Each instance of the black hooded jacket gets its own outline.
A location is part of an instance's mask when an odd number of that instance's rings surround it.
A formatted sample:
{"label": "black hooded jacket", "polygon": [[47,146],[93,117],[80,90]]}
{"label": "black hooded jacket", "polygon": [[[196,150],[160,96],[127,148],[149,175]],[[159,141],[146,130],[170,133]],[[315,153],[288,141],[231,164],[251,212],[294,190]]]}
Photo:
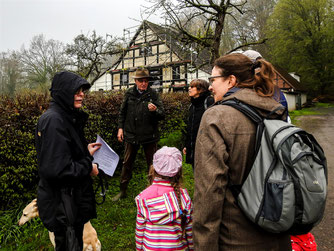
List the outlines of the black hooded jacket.
{"label": "black hooded jacket", "polygon": [[95,200],[92,183],[90,175],[92,168],[92,158],[87,148],[87,143],[85,139],[83,130],[88,117],[86,113],[74,108],[74,95],[79,88],[87,89],[91,86],[87,81],[75,74],[68,72],[62,72],[56,74],[53,80],[51,91],[52,100],[49,108],[40,118],[37,125],[35,137],[40,180],[38,188],[37,200],[40,218],[45,226],[49,231],[58,231],[63,228],[64,222],[59,219],[64,219],[63,211],[61,207],[60,194],[60,190],[65,188],[71,191],[75,204],[75,224],[83,224],[92,218],[96,217]]}
{"label": "black hooded jacket", "polygon": [[186,147],[186,163],[194,165],[194,153],[196,140],[202,116],[206,109],[211,106],[214,102],[214,99],[209,91],[205,91],[207,92],[202,92],[199,97],[195,98],[191,97],[191,104],[189,108],[188,117],[188,118],[185,147]]}

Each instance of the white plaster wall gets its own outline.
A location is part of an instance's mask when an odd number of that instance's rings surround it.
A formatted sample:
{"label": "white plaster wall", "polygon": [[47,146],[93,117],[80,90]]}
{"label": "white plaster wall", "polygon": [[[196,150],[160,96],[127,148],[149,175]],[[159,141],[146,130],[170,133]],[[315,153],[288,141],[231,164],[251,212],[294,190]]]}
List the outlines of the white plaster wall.
{"label": "white plaster wall", "polygon": [[110,90],[111,88],[111,75],[108,73],[106,73],[100,77],[94,84],[91,88],[90,91],[99,91],[101,89],[106,90]]}
{"label": "white plaster wall", "polygon": [[288,110],[291,111],[296,110],[296,95],[284,93],[284,95],[287,101],[288,105]]}
{"label": "white plaster wall", "polygon": [[307,95],[306,94],[302,94],[301,99],[302,105],[304,105],[307,101]]}
{"label": "white plaster wall", "polygon": [[[294,94],[287,93],[283,92],[283,93],[287,100],[288,104],[288,110],[291,111],[296,110],[296,104],[298,100],[298,94],[294,95]],[[307,95],[305,94],[301,94],[301,105],[304,105],[307,101]]]}
{"label": "white plaster wall", "polygon": [[198,71],[198,77],[196,76],[196,72],[190,73],[188,73],[188,84],[194,79],[202,79],[208,81],[208,78],[212,75],[210,74],[209,74],[203,71],[199,70]]}

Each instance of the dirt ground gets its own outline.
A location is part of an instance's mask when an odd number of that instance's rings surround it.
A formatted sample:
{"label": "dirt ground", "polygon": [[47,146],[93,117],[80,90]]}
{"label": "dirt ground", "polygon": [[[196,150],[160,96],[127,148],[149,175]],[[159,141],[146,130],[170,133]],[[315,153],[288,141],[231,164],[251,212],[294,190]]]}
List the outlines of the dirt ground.
{"label": "dirt ground", "polygon": [[322,110],[327,114],[321,115],[313,116],[302,116],[298,118],[298,125],[305,130],[310,133],[314,135],[318,142],[322,147],[325,153],[327,159],[328,169],[328,194],[327,201],[324,218],[323,218],[322,222],[311,231],[315,237],[316,242],[318,246],[319,251],[326,250],[334,250],[334,181],[334,114],[334,107]]}

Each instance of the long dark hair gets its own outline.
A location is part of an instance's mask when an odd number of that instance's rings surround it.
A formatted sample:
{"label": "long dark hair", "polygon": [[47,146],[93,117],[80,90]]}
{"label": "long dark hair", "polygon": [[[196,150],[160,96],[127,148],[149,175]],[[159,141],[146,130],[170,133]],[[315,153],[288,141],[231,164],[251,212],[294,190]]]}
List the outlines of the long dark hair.
{"label": "long dark hair", "polygon": [[273,66],[270,63],[263,59],[258,59],[254,62],[246,56],[242,54],[238,53],[232,53],[234,54],[229,54],[216,59],[213,66],[218,68],[221,72],[221,76],[226,77],[233,75],[236,77],[237,81],[236,87],[243,88],[250,88],[255,90],[258,95],[268,97],[266,96],[272,97],[275,92],[274,77],[275,75]]}
{"label": "long dark hair", "polygon": [[182,208],[181,196],[182,180],[183,182],[182,167],[180,170],[175,176],[171,177],[159,175],[155,170],[153,166],[151,164],[148,177],[150,185],[153,183],[154,178],[158,177],[159,178],[170,181],[171,184],[177,197],[178,203],[182,212],[181,219],[181,223],[182,235],[183,237],[185,233],[186,219],[187,221],[186,213],[187,213],[185,209],[183,211]]}

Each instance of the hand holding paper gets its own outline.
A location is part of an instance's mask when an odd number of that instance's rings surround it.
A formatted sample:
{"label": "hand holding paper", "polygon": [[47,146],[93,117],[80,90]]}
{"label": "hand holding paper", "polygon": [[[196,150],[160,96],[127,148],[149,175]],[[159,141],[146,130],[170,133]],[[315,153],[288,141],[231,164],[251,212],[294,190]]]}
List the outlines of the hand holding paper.
{"label": "hand holding paper", "polygon": [[115,151],[98,135],[97,134],[97,138],[96,143],[97,143],[101,144],[100,149],[96,151],[95,152],[93,156],[94,158],[94,162],[98,163],[99,165],[99,169],[100,169],[106,174],[112,177],[119,161],[119,157]]}
{"label": "hand holding paper", "polygon": [[89,144],[88,145],[88,150],[90,153],[92,157],[96,151],[99,150],[99,149],[102,144],[100,143],[91,143]]}

